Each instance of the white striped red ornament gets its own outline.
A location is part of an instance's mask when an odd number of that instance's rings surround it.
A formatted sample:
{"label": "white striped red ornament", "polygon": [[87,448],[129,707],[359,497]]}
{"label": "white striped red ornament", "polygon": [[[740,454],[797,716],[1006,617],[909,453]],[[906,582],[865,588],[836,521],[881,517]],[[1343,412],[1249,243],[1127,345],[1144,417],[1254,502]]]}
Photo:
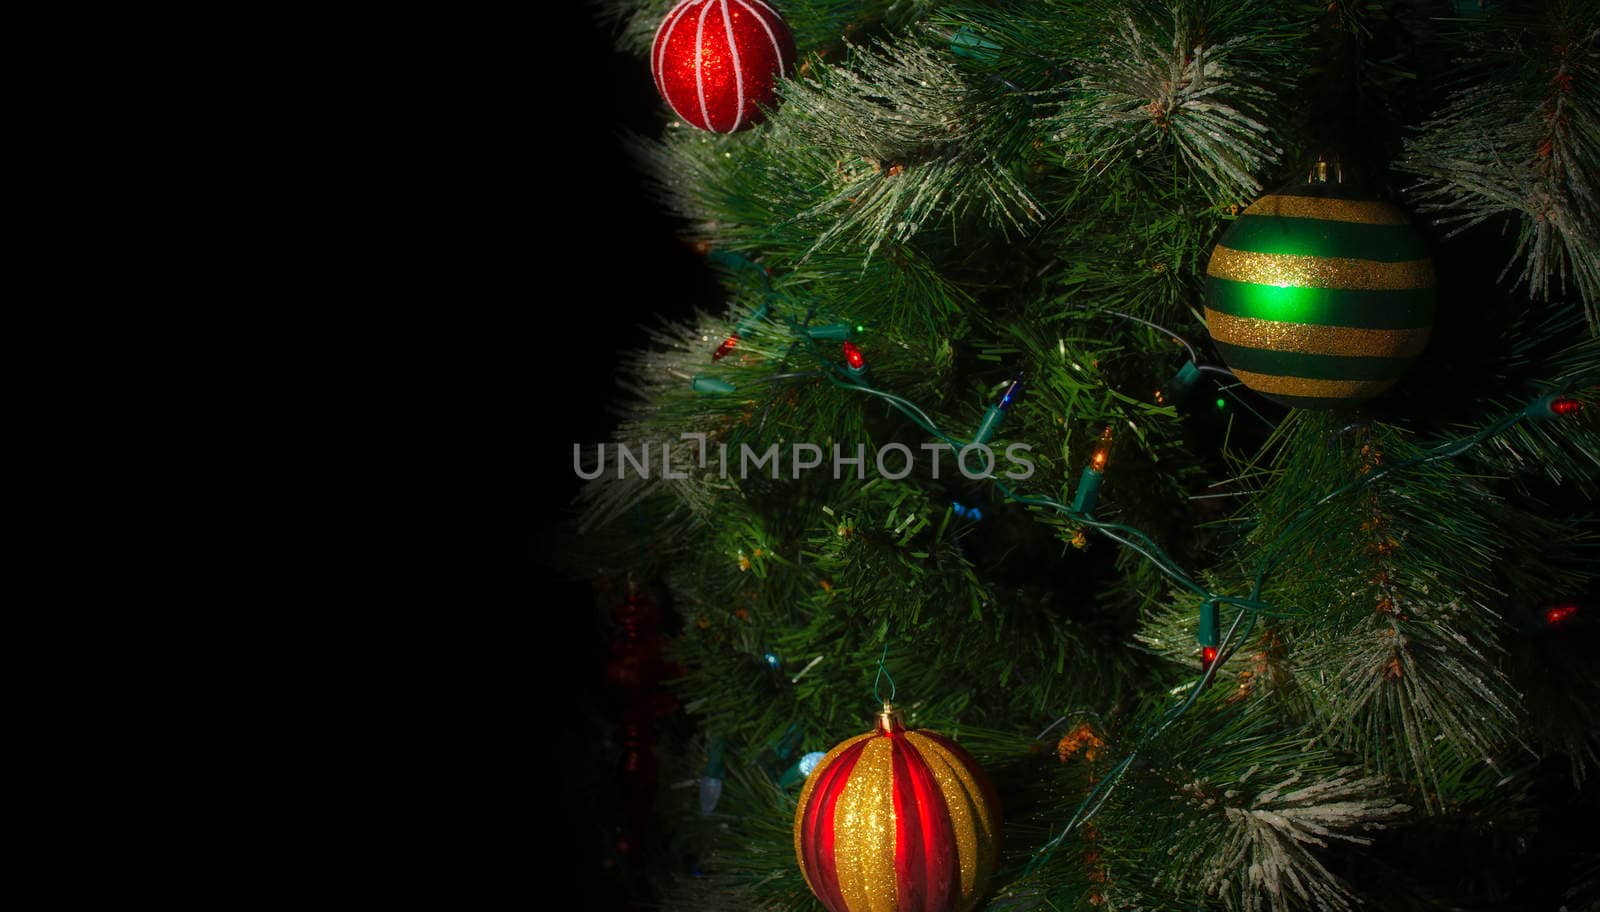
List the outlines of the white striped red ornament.
{"label": "white striped red ornament", "polygon": [[763,0],[682,0],[668,13],[659,28],[652,48],[651,65],[658,90],[679,118],[703,130],[728,134],[745,129],[765,119],[762,108],[771,106],[776,99],[777,81],[793,73],[796,51],[791,31],[776,10]]}

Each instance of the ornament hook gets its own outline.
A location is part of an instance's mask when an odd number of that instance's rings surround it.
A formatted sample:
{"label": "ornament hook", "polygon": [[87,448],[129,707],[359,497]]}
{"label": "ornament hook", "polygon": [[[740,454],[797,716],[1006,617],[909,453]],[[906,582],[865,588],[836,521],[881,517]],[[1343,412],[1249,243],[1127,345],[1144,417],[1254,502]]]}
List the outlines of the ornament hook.
{"label": "ornament hook", "polygon": [[1317,160],[1310,169],[1307,179],[1307,184],[1325,184],[1330,183],[1330,170],[1333,176],[1331,183],[1343,184],[1342,164],[1336,156],[1331,162],[1326,153],[1319,153]]}
{"label": "ornament hook", "polygon": [[[885,643],[878,665],[877,674],[874,681],[874,696],[887,707],[897,694],[897,689],[893,678],[886,668],[886,660],[889,644]],[[890,687],[890,693],[888,697],[883,697],[880,690],[882,681],[887,676]]]}

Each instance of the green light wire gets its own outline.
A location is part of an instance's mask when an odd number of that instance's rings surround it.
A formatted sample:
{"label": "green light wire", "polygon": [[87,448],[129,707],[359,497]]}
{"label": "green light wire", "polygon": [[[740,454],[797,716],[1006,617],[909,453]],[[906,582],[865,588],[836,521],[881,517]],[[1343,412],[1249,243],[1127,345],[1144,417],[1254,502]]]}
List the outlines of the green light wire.
{"label": "green light wire", "polygon": [[[1202,598],[1220,602],[1233,600],[1211,592],[1196,582],[1143,531],[1128,525],[1098,521],[1088,514],[1073,511],[1067,505],[1046,496],[1017,494],[1009,485],[995,478],[994,485],[1010,499],[1028,505],[1053,509],[1136,551],[1150,560],[1160,570],[1180,585]],[[870,387],[852,377],[840,378],[830,362],[824,362],[831,369],[827,375],[830,382],[841,388],[881,398],[897,408],[922,430],[958,451],[969,444],[945,433],[917,406],[899,396]],[[1125,536],[1137,539],[1141,544],[1130,541]]]}
{"label": "green light wire", "polygon": [[[1196,702],[1220,669],[1246,640],[1261,616],[1288,618],[1299,614],[1276,609],[1259,599],[1266,580],[1292,536],[1321,507],[1339,497],[1366,488],[1392,472],[1459,455],[1508,430],[1529,417],[1527,406],[1472,434],[1438,446],[1413,459],[1389,465],[1332,491],[1298,513],[1258,564],[1249,597],[1243,598],[1214,594],[1195,581],[1145,533],[1130,525],[1100,522],[1049,497],[1018,494],[1003,482],[993,478],[995,486],[1012,501],[1052,509],[1139,553],[1170,578],[1203,599],[1202,604],[1234,605],[1240,608],[1218,646],[1218,654],[1183,700],[1170,707],[1158,722],[1145,731],[1123,759],[1093,786],[1060,833],[1036,850],[1023,872],[1027,876],[1048,860],[1062,842],[1097,813],[1140,753]],[[830,360],[822,356],[813,342],[808,345],[823,367],[827,379],[836,387],[880,398],[896,408],[922,430],[959,451],[968,444],[941,431],[933,420],[910,400],[869,386],[861,379],[844,373]],[[880,659],[880,674],[886,673]]]}
{"label": "green light wire", "polygon": [[1029,875],[1047,860],[1064,839],[1094,815],[1104,803],[1138,754],[1190,707],[1211,681],[1216,670],[1228,660],[1238,647],[1233,645],[1234,633],[1241,621],[1248,621],[1239,637],[1240,644],[1246,640],[1258,616],[1268,613],[1257,600],[1267,575],[1279,558],[1277,553],[1290,538],[1289,534],[1313,514],[1316,509],[1344,494],[1359,491],[1392,472],[1459,455],[1511,428],[1529,416],[1525,407],[1464,438],[1446,443],[1404,462],[1394,464],[1334,490],[1300,512],[1277,538],[1278,546],[1263,557],[1253,584],[1250,600],[1229,600],[1246,606],[1235,618],[1222,640],[1217,656],[1183,702],[1169,709],[1160,722],[1144,733],[1125,758],[1093,787],[1060,833],[1038,849],[1023,872]]}
{"label": "green light wire", "polygon": [[[1199,372],[1216,374],[1231,379],[1237,380],[1236,376],[1229,370],[1214,365],[1202,364],[1194,347],[1181,335],[1155,322],[1119,311],[1108,309],[1103,312],[1110,315],[1147,326],[1169,337],[1184,347],[1190,356],[1190,363],[1194,365]],[[1242,397],[1231,391],[1231,387],[1223,386],[1218,388],[1237,402],[1270,428],[1275,428],[1274,424],[1264,416]]]}
{"label": "green light wire", "polygon": [[[1321,507],[1340,496],[1362,490],[1395,471],[1457,456],[1504,432],[1528,418],[1531,404],[1468,436],[1438,446],[1411,460],[1389,465],[1338,488],[1297,513],[1258,564],[1248,598],[1216,595],[1197,582],[1144,532],[1129,525],[1099,521],[1046,496],[1019,494],[999,479],[993,479],[995,486],[1011,500],[1029,506],[1052,509],[1139,553],[1175,582],[1203,599],[1202,604],[1233,605],[1240,608],[1219,644],[1217,654],[1184,699],[1170,707],[1157,722],[1143,733],[1125,757],[1093,786],[1059,834],[1037,849],[1023,871],[1026,876],[1045,863],[1064,840],[1098,812],[1140,753],[1198,700],[1219,670],[1248,638],[1260,617],[1290,618],[1299,614],[1275,609],[1259,599],[1266,580],[1292,536]],[[787,316],[783,317],[821,365],[825,377],[836,387],[880,398],[901,412],[923,431],[959,451],[969,444],[943,432],[926,412],[908,399],[869,386],[862,378],[844,373],[832,360],[825,357],[800,324]],[[895,685],[886,668],[887,643],[881,657],[873,694],[881,700],[881,677],[889,677],[892,701]],[[1222,389],[1265,421],[1266,419],[1230,390]]]}

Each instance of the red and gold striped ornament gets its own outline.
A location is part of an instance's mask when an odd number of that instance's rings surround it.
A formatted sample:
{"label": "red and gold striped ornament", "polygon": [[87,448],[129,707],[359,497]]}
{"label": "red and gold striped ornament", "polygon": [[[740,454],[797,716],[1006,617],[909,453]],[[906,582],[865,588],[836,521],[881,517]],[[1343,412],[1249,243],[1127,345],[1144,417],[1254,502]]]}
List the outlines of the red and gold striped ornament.
{"label": "red and gold striped ornament", "polygon": [[806,781],[798,802],[794,831],[797,859],[808,885],[830,912],[967,912],[978,905],[997,862],[1001,841],[999,802],[986,775],[971,755],[946,737],[930,731],[907,730],[894,708],[886,702],[875,730],[838,744],[820,761]]}
{"label": "red and gold striped ornament", "polygon": [[679,117],[699,129],[726,134],[746,129],[764,119],[762,108],[774,104],[778,80],[794,72],[796,50],[791,31],[777,11],[763,0],[681,0],[666,16],[658,29],[651,55],[652,72],[659,92]]}

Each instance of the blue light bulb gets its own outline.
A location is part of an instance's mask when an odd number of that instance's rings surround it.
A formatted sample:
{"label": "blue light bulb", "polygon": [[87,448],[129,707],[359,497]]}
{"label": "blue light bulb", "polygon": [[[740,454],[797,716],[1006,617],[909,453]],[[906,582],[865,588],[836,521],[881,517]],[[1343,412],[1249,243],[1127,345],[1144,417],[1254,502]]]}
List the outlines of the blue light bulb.
{"label": "blue light bulb", "polygon": [[999,401],[998,408],[1002,410],[1007,409],[1019,391],[1022,380],[1022,375],[1018,373]]}

